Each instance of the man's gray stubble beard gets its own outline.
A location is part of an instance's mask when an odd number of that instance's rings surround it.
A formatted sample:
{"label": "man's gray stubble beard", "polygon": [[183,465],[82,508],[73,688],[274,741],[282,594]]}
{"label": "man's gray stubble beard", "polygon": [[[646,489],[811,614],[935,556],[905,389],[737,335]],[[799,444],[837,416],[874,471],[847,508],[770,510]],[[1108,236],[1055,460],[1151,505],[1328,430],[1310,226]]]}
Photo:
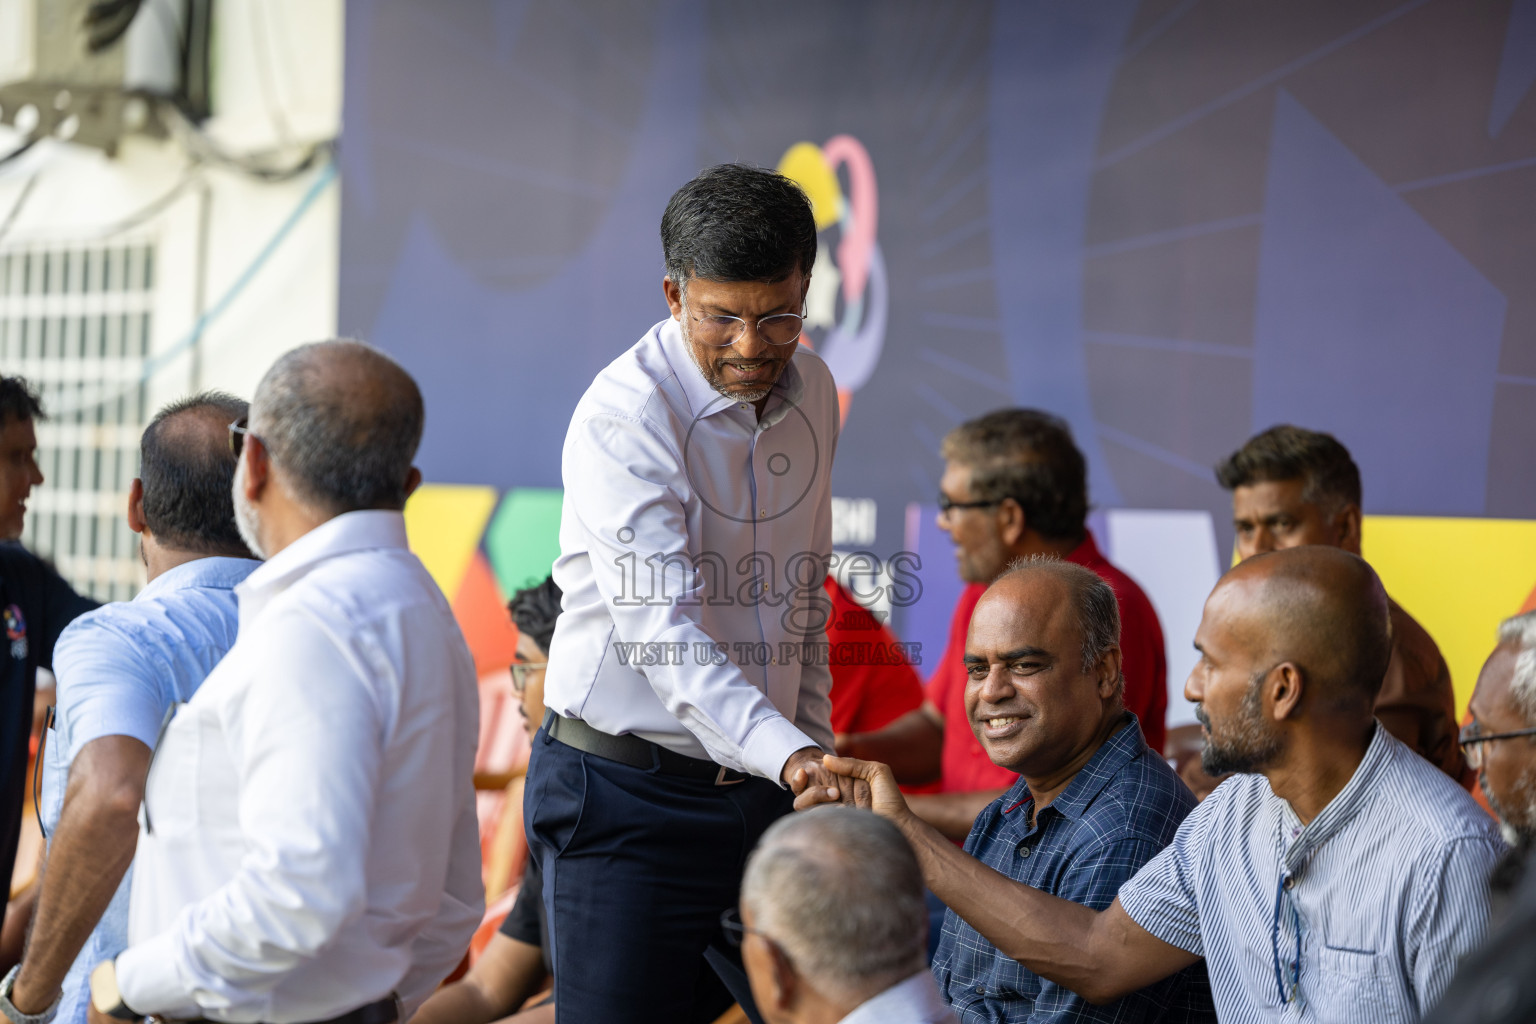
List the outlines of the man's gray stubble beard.
{"label": "man's gray stubble beard", "polygon": [[245,496],[245,462],[243,457],[238,464],[233,484],[232,496],[237,529],[242,539],[252,554],[262,560],[266,557],[259,543],[260,514]]}

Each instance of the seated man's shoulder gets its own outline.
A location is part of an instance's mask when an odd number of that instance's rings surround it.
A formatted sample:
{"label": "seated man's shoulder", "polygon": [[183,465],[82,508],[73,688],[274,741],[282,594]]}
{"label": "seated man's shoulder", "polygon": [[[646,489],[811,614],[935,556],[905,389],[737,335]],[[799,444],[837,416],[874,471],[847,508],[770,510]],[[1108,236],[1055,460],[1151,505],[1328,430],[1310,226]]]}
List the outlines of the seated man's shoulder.
{"label": "seated man's shoulder", "polygon": [[1391,817],[1403,843],[1418,842],[1427,847],[1438,847],[1468,839],[1503,844],[1494,821],[1458,783],[1394,737],[1387,734],[1388,756],[1371,802],[1377,813]]}
{"label": "seated man's shoulder", "polygon": [[1172,768],[1161,758],[1148,750],[1127,762],[1107,783],[1089,810],[1103,824],[1121,823],[1126,837],[1145,838],[1163,845],[1171,841],[1181,823],[1198,806],[1194,796]]}

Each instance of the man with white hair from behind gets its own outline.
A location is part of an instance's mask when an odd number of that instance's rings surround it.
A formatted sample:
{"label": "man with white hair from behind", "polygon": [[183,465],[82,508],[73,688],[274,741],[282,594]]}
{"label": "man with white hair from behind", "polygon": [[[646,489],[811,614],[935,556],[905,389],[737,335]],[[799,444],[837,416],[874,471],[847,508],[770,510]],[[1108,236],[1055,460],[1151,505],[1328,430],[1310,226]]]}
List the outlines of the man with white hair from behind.
{"label": "man with white hair from behind", "polygon": [[895,826],[867,811],[829,805],[781,819],[768,829],[749,861],[743,878],[740,915],[728,910],[722,922],[728,935],[741,943],[744,963],[758,1009],[769,1024],[952,1024],[956,1019],[941,996],[926,963],[926,912],[920,868],[908,843]]}

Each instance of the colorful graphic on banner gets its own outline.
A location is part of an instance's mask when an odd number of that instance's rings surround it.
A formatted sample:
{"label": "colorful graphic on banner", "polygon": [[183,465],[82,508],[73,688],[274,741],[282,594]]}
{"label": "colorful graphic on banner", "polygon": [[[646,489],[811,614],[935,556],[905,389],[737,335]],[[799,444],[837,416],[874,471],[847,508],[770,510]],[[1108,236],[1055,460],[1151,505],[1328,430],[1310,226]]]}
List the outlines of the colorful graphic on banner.
{"label": "colorful graphic on banner", "polygon": [[[779,172],[799,183],[810,198],[821,243],[807,298],[806,324],[810,337],[803,340],[817,349],[837,381],[842,417],[846,421],[852,396],[872,376],[884,345],[889,296],[884,259],[878,244],[878,189],[874,167],[864,146],[851,135],[836,135],[820,147],[804,141],[791,146],[777,164]],[[839,167],[847,169],[849,187],[846,196],[838,177]]]}

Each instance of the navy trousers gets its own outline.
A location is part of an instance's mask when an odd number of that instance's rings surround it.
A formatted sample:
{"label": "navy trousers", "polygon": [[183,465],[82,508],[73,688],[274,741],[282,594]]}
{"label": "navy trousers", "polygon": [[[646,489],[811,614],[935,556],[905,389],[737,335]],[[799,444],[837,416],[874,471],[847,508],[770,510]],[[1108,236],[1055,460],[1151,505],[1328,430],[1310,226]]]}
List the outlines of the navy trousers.
{"label": "navy trousers", "polygon": [[726,943],[718,922],[723,911],[737,905],[745,860],[768,825],[793,809],[791,793],[759,777],[725,786],[660,773],[593,756],[552,739],[541,729],[535,738],[525,791],[525,824],[531,855],[538,858],[544,877],[543,898],[549,927],[557,1020],[585,1023],[711,1022],[736,1000],[758,1021],[737,950]]}

